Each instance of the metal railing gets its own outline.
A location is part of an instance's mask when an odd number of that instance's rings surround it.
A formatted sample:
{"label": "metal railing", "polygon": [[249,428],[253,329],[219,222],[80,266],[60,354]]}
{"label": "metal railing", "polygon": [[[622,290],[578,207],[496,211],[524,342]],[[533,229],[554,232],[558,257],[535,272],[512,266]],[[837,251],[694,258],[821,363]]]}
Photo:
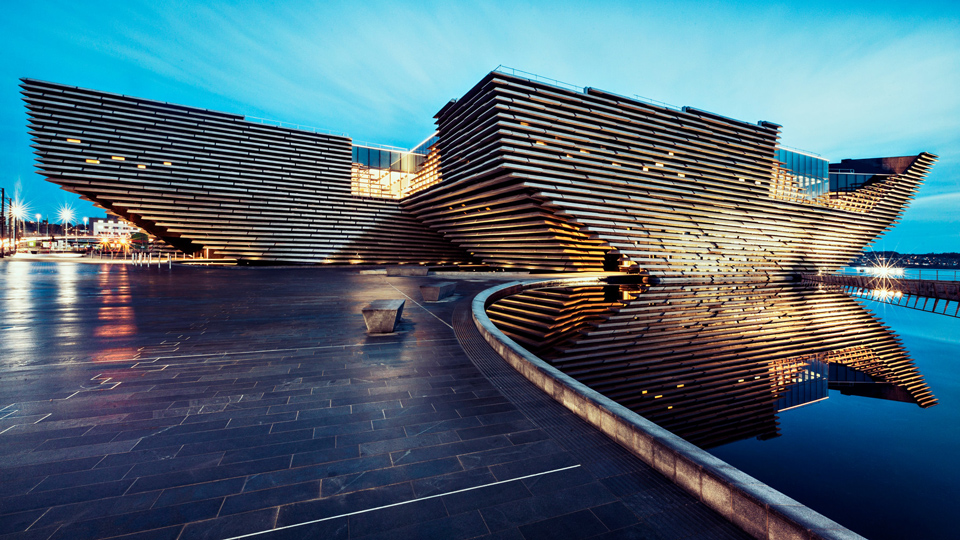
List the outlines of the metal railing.
{"label": "metal railing", "polygon": [[817,158],[822,158],[821,154],[807,150],[778,143],[776,147]]}
{"label": "metal railing", "polygon": [[[588,87],[584,87],[546,77],[533,73],[502,65],[499,65],[492,71],[511,75],[563,89],[570,90],[581,93],[585,93]],[[601,90],[602,92],[624,98],[638,101],[660,107],[671,109],[677,111],[682,111],[682,107],[636,94],[633,94],[629,96],[615,93],[607,90]]]}
{"label": "metal railing", "polygon": [[493,72],[503,73],[527,79],[535,82],[539,82],[564,89],[582,93],[584,91],[584,87],[579,86],[539,75],[534,73],[521,70],[506,66],[501,64],[496,67]]}
{"label": "metal railing", "polygon": [[349,137],[349,135],[345,133],[312,126],[299,124],[277,120],[245,115],[244,120],[252,123],[256,123],[278,127],[286,128],[316,133],[336,136]]}
{"label": "metal railing", "polygon": [[[896,276],[890,276],[891,279],[902,280],[922,280],[945,281],[960,281],[960,270],[952,269],[924,268],[918,268],[913,267],[902,269],[902,275],[898,273]],[[845,275],[851,275],[871,277],[870,267],[845,267],[834,273]]]}

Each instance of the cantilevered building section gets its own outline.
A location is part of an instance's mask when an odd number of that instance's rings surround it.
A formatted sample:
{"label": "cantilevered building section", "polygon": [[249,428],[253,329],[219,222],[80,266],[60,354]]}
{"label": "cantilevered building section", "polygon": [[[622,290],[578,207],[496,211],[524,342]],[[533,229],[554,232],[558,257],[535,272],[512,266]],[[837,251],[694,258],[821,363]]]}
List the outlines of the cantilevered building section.
{"label": "cantilevered building section", "polygon": [[742,274],[775,276],[805,271],[833,270],[847,263],[897,219],[908,199],[914,194],[935,157],[929,154],[900,159],[903,166],[853,192],[830,192],[825,160],[778,148],[779,125],[766,122],[751,124],[688,107],[675,109],[590,88],[571,90],[495,70],[459,100],[443,108],[437,115],[443,183],[406,199],[403,206],[451,240],[491,265],[556,270],[599,270],[620,259],[657,275],[695,277]]}
{"label": "cantilevered building section", "polygon": [[[426,182],[414,173],[425,156],[376,148],[354,147],[350,138],[249,122],[242,116],[24,79],[21,90],[30,112],[30,126],[40,172],[51,181],[138,226],[188,254],[204,249],[209,256],[248,262],[299,263],[374,263],[463,261],[468,256],[399,208],[398,195]],[[362,153],[363,163],[353,162]]]}
{"label": "cantilevered building section", "polygon": [[41,173],[51,181],[124,218],[187,253],[206,248],[211,255],[246,262],[302,263],[481,262],[494,267],[557,271],[598,270],[632,266],[656,276],[699,280],[737,278],[781,279],[804,272],[830,271],[842,267],[895,222],[936,158],[930,154],[874,160],[847,160],[834,166],[818,156],[779,147],[779,125],[768,122],[747,123],[689,107],[678,109],[596,89],[551,85],[498,69],[437,113],[438,134],[413,151],[356,145],[347,137],[259,124],[234,115],[24,79],[22,85]]}

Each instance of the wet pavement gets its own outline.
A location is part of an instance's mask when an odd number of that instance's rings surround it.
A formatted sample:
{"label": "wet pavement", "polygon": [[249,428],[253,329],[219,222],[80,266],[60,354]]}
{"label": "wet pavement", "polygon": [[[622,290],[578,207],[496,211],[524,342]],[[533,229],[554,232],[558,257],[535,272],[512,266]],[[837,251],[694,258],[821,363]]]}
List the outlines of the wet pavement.
{"label": "wet pavement", "polygon": [[[419,284],[452,278],[361,275],[353,268],[170,268],[7,260],[0,265],[0,538],[60,539],[111,538],[411,538],[747,538],[744,534],[552,400],[507,366],[482,340],[469,319],[469,300],[496,281],[459,279],[456,295],[440,303],[422,304]],[[374,299],[407,298],[400,325],[393,335],[367,335],[360,309]]]}

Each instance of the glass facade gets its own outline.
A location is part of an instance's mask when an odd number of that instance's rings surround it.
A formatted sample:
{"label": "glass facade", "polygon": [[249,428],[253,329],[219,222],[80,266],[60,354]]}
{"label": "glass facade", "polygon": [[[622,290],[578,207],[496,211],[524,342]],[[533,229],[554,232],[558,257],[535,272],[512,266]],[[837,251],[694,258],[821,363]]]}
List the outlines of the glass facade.
{"label": "glass facade", "polygon": [[817,358],[809,358],[795,366],[790,375],[784,383],[784,390],[774,405],[775,410],[779,412],[828,398],[829,375],[832,365]]}
{"label": "glass facade", "polygon": [[361,146],[353,146],[353,163],[367,167],[407,173],[416,173],[425,159],[425,155],[416,153]]}
{"label": "glass facade", "polygon": [[431,166],[430,152],[439,137],[432,135],[412,150],[406,151],[399,149],[360,145],[354,145],[352,149],[352,168],[351,193],[356,196],[397,199],[411,194],[439,181],[437,166]]}
{"label": "glass facade", "polygon": [[872,180],[882,175],[866,174],[861,174],[842,172],[830,172],[830,191],[845,192],[852,192],[862,187]]}
{"label": "glass facade", "polygon": [[811,199],[825,195],[830,189],[829,161],[821,157],[782,148],[778,148],[776,152],[776,159],[782,163],[782,167],[793,181],[801,197]]}

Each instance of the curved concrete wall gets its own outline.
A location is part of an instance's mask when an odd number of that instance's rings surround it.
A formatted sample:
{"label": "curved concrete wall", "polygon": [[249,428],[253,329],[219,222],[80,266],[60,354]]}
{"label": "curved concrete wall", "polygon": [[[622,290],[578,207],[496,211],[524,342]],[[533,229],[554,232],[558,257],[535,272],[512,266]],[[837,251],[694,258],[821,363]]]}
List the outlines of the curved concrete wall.
{"label": "curved concrete wall", "polygon": [[485,308],[497,300],[530,288],[604,284],[602,276],[585,276],[579,278],[507,283],[484,291],[474,298],[472,308],[474,322],[488,343],[513,367],[559,402],[619,443],[707,505],[758,539],[855,539],[861,536],[764,484],[572,378],[525,350],[495,327],[486,314]]}

